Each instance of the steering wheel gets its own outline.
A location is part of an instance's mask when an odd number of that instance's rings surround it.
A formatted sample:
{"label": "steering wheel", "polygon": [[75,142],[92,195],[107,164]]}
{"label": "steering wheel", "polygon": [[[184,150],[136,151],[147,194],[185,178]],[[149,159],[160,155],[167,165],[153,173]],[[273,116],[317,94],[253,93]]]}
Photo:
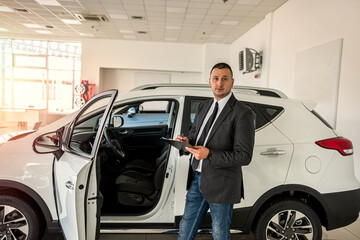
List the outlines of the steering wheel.
{"label": "steering wheel", "polygon": [[125,150],[121,141],[116,135],[110,128],[105,128],[104,132],[104,136],[106,141],[115,155],[116,155],[117,159],[124,159],[125,157]]}

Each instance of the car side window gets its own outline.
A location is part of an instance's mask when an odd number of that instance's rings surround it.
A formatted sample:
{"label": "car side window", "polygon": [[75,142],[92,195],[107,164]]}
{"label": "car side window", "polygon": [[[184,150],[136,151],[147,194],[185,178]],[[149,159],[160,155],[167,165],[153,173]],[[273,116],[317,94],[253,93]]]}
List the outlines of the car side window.
{"label": "car side window", "polygon": [[169,119],[170,118],[169,111],[169,101],[161,100],[154,101],[148,101],[136,103],[126,106],[120,114],[116,114],[113,116],[121,116],[124,121],[123,127],[130,127],[147,126],[168,125]]}
{"label": "car side window", "polygon": [[269,105],[260,104],[256,104],[256,108],[258,108],[262,114],[267,120],[268,121],[272,121],[282,113],[284,109],[282,107]]}
{"label": "car side window", "polygon": [[206,100],[210,99],[211,98],[203,97],[187,97],[185,98],[184,111],[182,121],[182,127],[181,132],[186,135],[188,135],[191,125],[194,121],[196,114],[197,111],[200,103]]}
{"label": "car side window", "polygon": [[205,100],[201,100],[193,99],[195,100],[191,100],[191,104],[190,119],[191,123],[193,123],[195,118],[196,113],[201,102]]}
{"label": "car side window", "polygon": [[[282,107],[270,105],[241,101],[244,104],[251,108],[254,112],[256,116],[256,131],[265,126],[282,113],[283,109]],[[198,107],[201,102],[211,98],[207,98],[201,97],[197,98],[187,97],[185,101],[184,113],[182,125],[182,133],[188,134],[190,127],[194,120]]]}
{"label": "car side window", "polygon": [[279,115],[280,115],[283,110],[283,108],[281,107],[269,105],[255,103],[245,102],[241,102],[248,106],[255,112],[256,116],[256,130],[257,130],[263,127],[270,122]]}

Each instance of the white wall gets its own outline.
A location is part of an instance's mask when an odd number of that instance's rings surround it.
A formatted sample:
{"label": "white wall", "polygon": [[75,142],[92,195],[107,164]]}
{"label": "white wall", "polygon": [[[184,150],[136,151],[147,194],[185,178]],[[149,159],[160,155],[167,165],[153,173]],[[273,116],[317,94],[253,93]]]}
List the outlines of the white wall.
{"label": "white wall", "polygon": [[[258,24],[244,35],[240,38],[232,43],[230,47],[230,62],[232,66],[234,72],[235,84],[246,86],[268,87],[269,84],[268,79],[271,51],[271,35],[272,13],[269,13],[263,21]],[[259,52],[259,51],[263,51],[263,65],[260,71],[256,71],[251,73],[246,74],[242,74],[239,70],[239,52],[245,47],[252,48]],[[255,78],[255,74],[260,74],[260,78]]]}
{"label": "white wall", "polygon": [[[211,44],[209,43],[204,45],[203,58],[203,77],[204,83],[208,83],[208,80],[210,76],[210,72],[213,66],[218,63],[221,62],[229,63],[229,54],[230,48],[229,50],[230,45],[228,44]],[[234,69],[236,67],[230,66]]]}
{"label": "white wall", "polygon": [[96,84],[98,92],[100,73],[100,68],[127,69],[139,70],[176,71],[194,72],[203,73],[203,45],[197,44],[183,44],[171,43],[149,42],[128,41],[99,39],[82,40],[82,78]]}
{"label": "white wall", "polygon": [[168,71],[148,71],[140,70],[118,69],[101,68],[100,73],[99,92],[104,91],[110,89],[117,89],[121,92],[125,92],[130,90],[138,86],[147,84],[156,83],[203,83],[202,74],[201,72],[188,72],[180,71],[176,72]]}
{"label": "white wall", "polygon": [[337,130],[346,137],[352,140],[355,150],[355,159],[357,175],[360,176],[360,98],[359,90],[360,86],[358,71],[360,64],[360,0],[341,1],[337,0],[290,0],[270,15],[264,20],[231,45],[230,61],[232,65],[239,64],[236,55],[243,47],[250,47],[264,51],[266,69],[263,69],[261,80],[252,81],[250,75],[240,79],[239,83],[244,85],[267,86],[284,91],[288,96],[293,97],[293,90],[295,78],[295,65],[296,53],[340,38],[344,38],[340,73],[339,96],[337,115]]}
{"label": "white wall", "polygon": [[[82,79],[96,84],[96,91],[99,92],[99,84],[102,90],[107,83],[100,83],[101,75],[106,77],[112,75],[107,73],[101,73],[99,69],[116,69],[140,71],[167,72],[171,72],[171,82],[207,83],[211,67],[215,64],[222,61],[229,62],[229,44],[187,44],[179,43],[147,42],[97,39],[82,40]],[[194,80],[189,79],[193,74]],[[200,78],[198,74],[203,74]],[[133,86],[128,85],[129,89]]]}

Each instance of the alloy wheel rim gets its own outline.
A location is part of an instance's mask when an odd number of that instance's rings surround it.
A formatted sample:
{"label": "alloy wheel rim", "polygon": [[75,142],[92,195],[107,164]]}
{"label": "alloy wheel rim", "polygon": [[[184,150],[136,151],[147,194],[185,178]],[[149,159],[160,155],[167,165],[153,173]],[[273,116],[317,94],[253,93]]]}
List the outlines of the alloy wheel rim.
{"label": "alloy wheel rim", "polygon": [[298,211],[294,210],[284,210],[274,215],[270,220],[267,225],[266,230],[266,239],[269,240],[313,240],[313,226],[309,218],[302,213]]}
{"label": "alloy wheel rim", "polygon": [[8,205],[0,205],[0,240],[26,240],[28,236],[29,230],[28,222],[26,218],[22,212],[16,208],[13,207]]}

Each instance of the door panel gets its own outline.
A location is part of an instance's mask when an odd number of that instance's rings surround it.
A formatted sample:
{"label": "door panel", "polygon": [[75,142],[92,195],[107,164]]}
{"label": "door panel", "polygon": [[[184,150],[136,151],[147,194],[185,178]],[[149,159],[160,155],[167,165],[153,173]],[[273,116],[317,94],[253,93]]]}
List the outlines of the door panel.
{"label": "door panel", "polygon": [[[67,132],[67,136],[63,144],[64,152],[60,158],[54,161],[54,177],[56,201],[60,224],[62,228],[65,239],[69,240],[73,240],[97,239],[99,230],[98,222],[100,217],[99,208],[101,195],[98,190],[99,174],[98,168],[97,153],[101,137],[115,98],[117,94],[117,90],[111,90],[102,93],[91,99],[81,110],[69,127]],[[83,131],[85,136],[95,136],[93,137],[79,137]],[[92,125],[93,133],[89,133],[89,130]],[[101,119],[100,125],[98,126],[99,119]],[[82,147],[87,144],[89,147]]]}
{"label": "door panel", "polygon": [[288,171],[293,152],[293,143],[287,138],[270,123],[266,126],[255,133],[255,144],[251,163],[243,168],[245,199],[241,204],[242,207],[247,206],[252,206],[259,197],[268,190],[279,185],[284,184]]}

